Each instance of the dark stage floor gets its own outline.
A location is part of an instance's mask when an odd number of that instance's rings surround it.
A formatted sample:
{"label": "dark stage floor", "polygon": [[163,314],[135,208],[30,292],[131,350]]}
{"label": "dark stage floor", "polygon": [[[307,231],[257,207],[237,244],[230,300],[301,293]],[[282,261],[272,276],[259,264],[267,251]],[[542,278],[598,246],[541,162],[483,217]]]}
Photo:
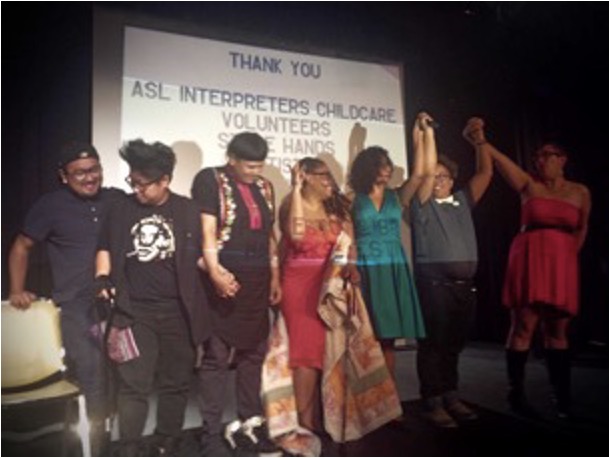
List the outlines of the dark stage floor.
{"label": "dark stage floor", "polygon": [[[573,372],[574,420],[566,421],[555,418],[549,397],[546,373],[543,361],[532,355],[528,368],[528,394],[542,418],[535,420],[525,419],[509,413],[504,397],[506,390],[503,351],[499,345],[473,343],[464,352],[461,364],[462,398],[479,412],[480,418],[452,430],[441,430],[430,425],[420,417],[420,407],[417,398],[417,382],[414,370],[414,350],[400,351],[398,359],[398,371],[399,389],[405,413],[404,429],[391,425],[380,429],[360,440],[340,446],[324,440],[323,455],[328,456],[608,456],[608,355],[606,347],[590,348],[575,355]],[[2,456],[59,456],[61,452],[58,434],[52,433],[24,444],[16,444],[8,440],[4,431],[9,428],[3,412]],[[190,403],[181,452],[182,456],[198,456],[196,434],[199,420],[194,400]],[[228,397],[225,419],[231,420],[234,410],[234,400]],[[146,430],[152,430],[154,423],[152,414]],[[69,453],[77,451],[73,447]]]}

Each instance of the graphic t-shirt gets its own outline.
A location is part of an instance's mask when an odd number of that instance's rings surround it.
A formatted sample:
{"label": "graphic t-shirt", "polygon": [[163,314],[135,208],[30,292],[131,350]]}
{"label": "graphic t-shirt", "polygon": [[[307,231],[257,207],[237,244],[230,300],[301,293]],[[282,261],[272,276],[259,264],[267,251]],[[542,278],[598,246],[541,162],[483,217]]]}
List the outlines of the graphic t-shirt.
{"label": "graphic t-shirt", "polygon": [[[175,196],[171,195],[169,199],[161,206],[148,206],[140,204],[132,195],[127,205],[120,221],[107,221],[110,232],[125,231],[129,233],[125,259],[125,271],[130,299],[139,302],[175,302],[179,297],[175,260],[176,245],[174,221],[172,213],[172,204]],[[99,244],[99,249],[107,249],[107,238],[110,234],[102,232]]]}

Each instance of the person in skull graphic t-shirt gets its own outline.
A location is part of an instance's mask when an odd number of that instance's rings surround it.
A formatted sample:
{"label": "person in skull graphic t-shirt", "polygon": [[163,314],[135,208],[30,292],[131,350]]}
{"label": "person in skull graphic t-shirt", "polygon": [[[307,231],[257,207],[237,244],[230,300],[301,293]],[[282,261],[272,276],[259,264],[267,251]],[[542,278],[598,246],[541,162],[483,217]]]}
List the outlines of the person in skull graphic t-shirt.
{"label": "person in skull graphic t-shirt", "polygon": [[169,454],[182,427],[194,360],[194,347],[208,338],[207,303],[200,274],[196,264],[201,252],[202,240],[201,214],[197,205],[189,199],[173,194],[169,188],[176,157],[170,148],[160,143],[149,144],[137,139],[126,144],[120,151],[121,156],[131,166],[127,181],[134,193],[116,202],[102,226],[96,260],[96,280],[98,296],[108,297],[114,289],[119,313],[115,322],[120,327],[131,326],[140,355],[136,358],[118,365],[121,382],[118,401],[121,454],[135,456],[144,427],[148,408],[148,397],[154,386],[159,392],[155,437],[159,454]]}

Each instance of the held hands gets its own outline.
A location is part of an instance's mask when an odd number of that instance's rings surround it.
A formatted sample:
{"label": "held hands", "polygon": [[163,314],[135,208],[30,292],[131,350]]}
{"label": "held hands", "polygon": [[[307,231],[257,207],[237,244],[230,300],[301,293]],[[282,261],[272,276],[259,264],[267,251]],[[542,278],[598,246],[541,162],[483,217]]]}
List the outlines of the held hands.
{"label": "held hands", "polygon": [[9,293],[9,300],[10,304],[16,308],[24,310],[30,307],[31,303],[37,299],[37,296],[33,293],[29,291],[23,291],[19,293]]}
{"label": "held hands", "polygon": [[477,117],[473,117],[468,120],[466,125],[463,131],[463,136],[471,145],[476,146],[486,143],[484,128],[484,123],[483,119]]}
{"label": "held hands", "polygon": [[95,297],[103,299],[108,300],[116,294],[116,289],[112,283],[108,275],[98,275],[94,281],[94,287]]}
{"label": "held hands", "polygon": [[414,135],[422,132],[426,132],[433,131],[433,123],[434,125],[433,119],[428,113],[424,112],[420,112],[417,116],[415,122],[413,129],[414,129]]}
{"label": "held hands", "polygon": [[218,295],[223,298],[227,298],[234,297],[241,287],[232,273],[222,266],[220,264],[214,271],[210,273],[210,277],[216,289]]}

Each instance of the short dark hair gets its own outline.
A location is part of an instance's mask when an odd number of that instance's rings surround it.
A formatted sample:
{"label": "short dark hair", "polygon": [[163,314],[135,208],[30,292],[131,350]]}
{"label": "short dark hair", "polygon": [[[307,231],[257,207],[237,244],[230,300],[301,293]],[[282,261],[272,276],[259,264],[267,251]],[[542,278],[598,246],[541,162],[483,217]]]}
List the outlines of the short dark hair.
{"label": "short dark hair", "polygon": [[253,132],[242,132],[234,136],[227,146],[227,154],[239,160],[254,161],[263,161],[266,159],[268,152],[268,145],[265,139],[258,134]]}
{"label": "short dark hair", "polygon": [[390,158],[387,150],[378,146],[372,146],[364,149],[357,155],[352,164],[349,179],[349,185],[355,192],[367,194],[371,191],[377,177],[378,172],[384,162],[389,163],[393,168],[393,163]]}
{"label": "short dark hair", "polygon": [[176,162],[176,156],[172,149],[163,143],[157,142],[151,144],[145,142],[141,139],[135,139],[124,144],[119,151],[121,158],[125,160],[132,171],[136,171],[148,178],[154,180],[159,180],[162,176],[168,175],[171,179]]}
{"label": "short dark hair", "polygon": [[459,167],[456,162],[452,160],[447,156],[443,154],[439,154],[437,159],[437,163],[443,165],[449,172],[453,180],[457,180],[459,169]]}

